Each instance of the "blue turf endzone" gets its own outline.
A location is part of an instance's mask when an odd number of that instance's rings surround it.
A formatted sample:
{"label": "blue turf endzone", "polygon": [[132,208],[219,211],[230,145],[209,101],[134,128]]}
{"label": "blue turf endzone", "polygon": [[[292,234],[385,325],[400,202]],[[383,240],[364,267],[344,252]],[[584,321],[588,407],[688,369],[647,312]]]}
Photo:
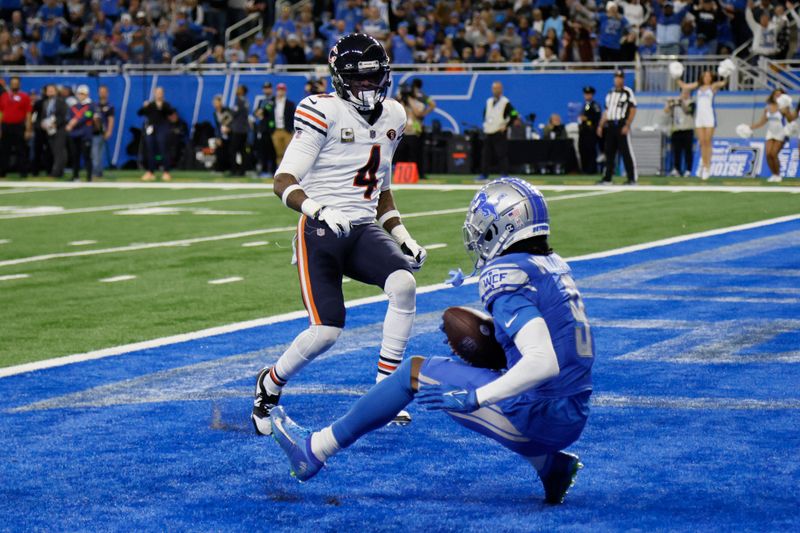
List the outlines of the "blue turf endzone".
{"label": "blue turf endzone", "polygon": [[[542,504],[538,480],[528,463],[443,417],[411,406],[414,421],[409,427],[380,429],[329,461],[329,467],[310,483],[299,485],[289,476],[281,452],[271,439],[254,437],[248,418],[254,374],[260,364],[275,359],[268,351],[289,342],[306,324],[298,320],[8,378],[0,379],[0,446],[3,466],[0,490],[0,530],[115,530],[385,530],[604,531],[608,530],[731,531],[798,530],[799,470],[794,460],[800,424],[800,310],[795,272],[800,268],[800,248],[792,245],[759,254],[763,238],[784,235],[788,243],[800,230],[800,222],[791,222],[573,264],[578,287],[586,280],[585,301],[599,352],[595,369],[595,404],[585,433],[572,449],[587,463],[565,505],[555,509]],[[384,303],[351,308],[339,351],[311,364],[286,389],[283,405],[296,421],[313,429],[329,423],[373,383]],[[475,284],[419,296],[417,334],[411,341],[408,354],[443,355],[447,353],[434,321],[445,306],[474,304],[478,298]],[[743,243],[751,243],[752,257],[707,264],[714,267],[776,269],[776,274],[745,285],[741,276],[708,276],[668,270],[676,263],[693,265],[694,255]],[[737,346],[737,324],[768,328],[779,322],[787,329],[747,346]],[[659,286],[689,284],[699,288],[694,297],[678,301],[652,299]],[[626,287],[617,283],[638,266],[665,267],[659,279]],[[610,273],[615,286],[605,289],[599,275]],[[742,358],[733,362],[713,362],[719,354]],[[715,294],[738,297],[741,301],[710,300]],[[50,401],[22,413],[13,409]],[[758,284],[758,293],[735,291]],[[656,327],[642,327],[643,320],[660,321]],[[783,353],[790,361],[773,359]],[[769,292],[778,286],[789,292]]]}

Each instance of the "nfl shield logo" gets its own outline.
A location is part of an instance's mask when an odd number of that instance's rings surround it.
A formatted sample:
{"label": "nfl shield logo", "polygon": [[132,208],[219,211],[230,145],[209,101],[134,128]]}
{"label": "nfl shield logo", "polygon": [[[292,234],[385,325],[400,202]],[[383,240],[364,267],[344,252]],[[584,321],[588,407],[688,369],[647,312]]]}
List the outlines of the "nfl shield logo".
{"label": "nfl shield logo", "polygon": [[325,235],[325,229],[323,228],[319,228],[316,230],[317,236],[322,237]]}
{"label": "nfl shield logo", "polygon": [[374,130],[370,130],[370,138],[373,139],[376,137],[376,132]]}

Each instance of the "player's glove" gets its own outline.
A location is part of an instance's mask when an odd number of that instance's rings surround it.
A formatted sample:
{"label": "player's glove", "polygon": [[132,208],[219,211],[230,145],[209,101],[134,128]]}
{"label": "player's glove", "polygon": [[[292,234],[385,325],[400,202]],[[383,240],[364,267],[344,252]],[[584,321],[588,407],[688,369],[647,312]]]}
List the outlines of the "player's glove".
{"label": "player's glove", "polygon": [[410,266],[413,271],[419,271],[427,258],[427,252],[424,247],[420,246],[411,236],[405,227],[402,224],[394,227],[391,231],[391,235],[400,246],[402,252],[406,255]]}
{"label": "player's glove", "polygon": [[475,389],[468,390],[447,385],[438,384],[436,385],[426,385],[420,388],[416,396],[417,401],[423,405],[429,410],[443,410],[455,412],[469,413],[479,409]]}
{"label": "player's glove", "polygon": [[348,237],[352,228],[352,222],[345,214],[333,207],[327,206],[323,206],[311,198],[306,198],[301,205],[301,212],[310,218],[324,222],[334,233],[338,237]]}
{"label": "player's glove", "polygon": [[337,237],[345,237],[349,236],[352,226],[352,221],[342,212],[332,207],[326,206],[322,207],[317,215],[316,219],[321,221],[330,227]]}

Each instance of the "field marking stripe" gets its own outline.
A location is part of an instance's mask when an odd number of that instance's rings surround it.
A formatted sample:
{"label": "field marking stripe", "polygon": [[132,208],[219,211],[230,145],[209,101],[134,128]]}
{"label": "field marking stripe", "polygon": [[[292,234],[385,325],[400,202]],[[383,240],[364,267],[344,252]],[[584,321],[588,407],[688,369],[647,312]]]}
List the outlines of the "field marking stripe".
{"label": "field marking stripe", "polygon": [[0,281],[7,281],[21,279],[29,278],[31,276],[28,274],[14,274],[12,275],[6,275],[0,276]]}
{"label": "field marking stripe", "polygon": [[[247,231],[220,235],[150,243],[146,243],[101,249],[84,250],[72,252],[60,252],[0,261],[0,267],[11,266],[62,258],[98,255],[142,250],[166,247],[184,246],[194,244],[256,236],[273,233],[294,231],[298,228],[294,226],[288,226]],[[466,212],[467,206],[458,208],[411,213],[402,216],[404,218],[412,218],[461,213]],[[598,195],[595,193],[585,193],[587,194],[563,196],[552,198],[549,202],[564,199],[572,199],[581,197]],[[610,194],[607,190],[602,194]]]}
{"label": "field marking stripe", "polygon": [[128,204],[101,206],[82,208],[66,209],[59,211],[55,211],[39,213],[22,213],[16,214],[0,215],[0,219],[13,219],[78,214],[124,210],[138,209],[152,207],[157,207],[200,203],[233,200],[273,197],[272,193],[264,192],[259,193],[213,196],[202,198],[181,199]]}
{"label": "field marking stripe", "polygon": [[18,189],[0,190],[0,195],[5,195],[25,193],[31,193],[47,191],[53,191],[49,188],[20,188]]}
{"label": "field marking stripe", "polygon": [[208,284],[218,285],[242,281],[244,278],[237,276],[233,276],[231,277],[221,278],[208,281]]}
{"label": "field marking stripe", "polygon": [[[203,329],[198,331],[180,334],[77,354],[54,358],[2,368],[0,368],[0,378],[50,368],[92,360],[199,339],[302,318],[308,318],[307,310],[299,310],[282,314]],[[582,261],[626,254],[633,248],[637,251],[683,242],[716,235],[767,226],[800,219],[800,215],[768,219],[751,223],[664,239],[629,247],[618,248],[602,252],[565,259],[569,262]],[[384,301],[388,298],[384,294],[347,301],[345,307],[350,308]],[[417,295],[452,288],[448,283],[438,283],[417,288]],[[465,284],[477,284],[477,278],[473,277],[465,281]]]}
{"label": "field marking stripe", "polygon": [[[0,183],[0,189],[7,187],[22,188],[39,188],[52,190],[61,189],[149,189],[196,190],[204,189],[215,190],[272,190],[272,184],[254,183],[182,182],[158,183],[126,182],[32,182],[13,181]],[[615,190],[629,192],[704,192],[771,193],[788,192],[800,194],[800,186],[768,186],[754,185],[750,186],[724,185],[682,185],[678,186],[658,185],[615,186],[581,185],[557,185],[535,184],[538,189],[553,191],[588,191]],[[392,184],[392,190],[456,191],[461,190],[479,190],[486,183],[474,184]]]}

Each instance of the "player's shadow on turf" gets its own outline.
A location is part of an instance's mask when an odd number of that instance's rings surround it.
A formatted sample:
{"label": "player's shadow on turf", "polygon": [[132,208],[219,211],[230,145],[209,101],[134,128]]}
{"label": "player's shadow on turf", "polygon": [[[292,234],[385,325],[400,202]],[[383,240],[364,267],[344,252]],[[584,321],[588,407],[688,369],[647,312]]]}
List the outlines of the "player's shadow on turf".
{"label": "player's shadow on turf", "polygon": [[240,423],[231,423],[223,419],[222,410],[216,403],[212,403],[211,408],[211,419],[208,427],[213,430],[238,433],[253,433],[252,426],[248,419],[243,421]]}

